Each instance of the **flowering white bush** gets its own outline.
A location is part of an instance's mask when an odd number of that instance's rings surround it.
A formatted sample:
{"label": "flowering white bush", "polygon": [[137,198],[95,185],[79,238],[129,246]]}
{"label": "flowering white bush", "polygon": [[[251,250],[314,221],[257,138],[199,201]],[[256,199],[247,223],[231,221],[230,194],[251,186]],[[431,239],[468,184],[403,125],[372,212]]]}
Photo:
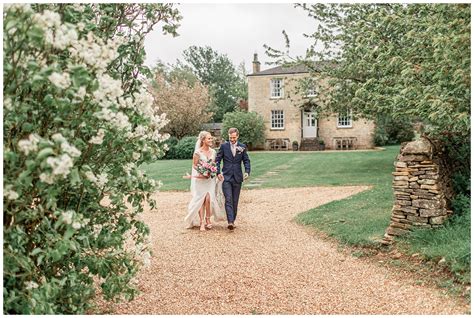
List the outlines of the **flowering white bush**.
{"label": "flowering white bush", "polygon": [[152,208],[156,205],[149,196],[160,184],[146,177],[138,168],[142,163],[152,161],[164,154],[163,143],[168,136],[160,132],[167,123],[165,115],[158,115],[153,107],[153,97],[143,88],[142,78],[150,73],[144,65],[143,37],[161,20],[164,31],[174,33],[180,18],[178,11],[168,4],[45,4],[23,5],[4,5],[4,268],[4,312],[12,314],[90,313],[92,301],[87,301],[95,295],[94,278],[99,278],[103,295],[110,300],[122,295],[130,299],[136,293],[131,281],[140,264],[150,262],[149,250],[141,248],[139,254],[124,245],[129,238],[136,244],[147,244],[148,227],[136,217],[146,200]]}

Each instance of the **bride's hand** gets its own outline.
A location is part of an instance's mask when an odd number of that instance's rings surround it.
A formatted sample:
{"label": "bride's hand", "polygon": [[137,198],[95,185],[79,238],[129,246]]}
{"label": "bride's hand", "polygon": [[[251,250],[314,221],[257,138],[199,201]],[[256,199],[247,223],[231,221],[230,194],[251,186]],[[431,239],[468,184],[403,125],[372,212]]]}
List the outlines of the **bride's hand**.
{"label": "bride's hand", "polygon": [[192,178],[191,174],[190,176],[188,172],[185,173],[187,174],[181,177],[184,179],[191,179]]}

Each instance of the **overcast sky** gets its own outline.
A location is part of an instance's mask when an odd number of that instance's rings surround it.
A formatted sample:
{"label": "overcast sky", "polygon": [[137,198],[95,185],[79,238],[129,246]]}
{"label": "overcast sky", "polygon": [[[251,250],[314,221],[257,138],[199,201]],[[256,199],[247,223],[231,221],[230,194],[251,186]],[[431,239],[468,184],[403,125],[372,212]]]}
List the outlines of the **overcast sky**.
{"label": "overcast sky", "polygon": [[279,4],[182,4],[177,6],[182,16],[181,25],[178,29],[179,36],[174,38],[169,35],[163,35],[161,29],[157,28],[146,37],[145,46],[147,57],[146,64],[151,67],[159,58],[165,63],[175,63],[177,58],[182,60],[182,52],[191,45],[202,46],[209,46],[220,53],[228,56],[237,67],[244,60],[247,71],[251,73],[253,54],[257,52],[260,61],[262,70],[272,67],[264,64],[272,61],[265,53],[263,46],[265,44],[277,49],[284,49],[285,43],[282,33],[284,29],[289,36],[291,45],[290,54],[303,55],[310,44],[310,40],[303,37],[303,33],[312,33],[316,28],[316,21],[308,16],[305,11],[300,8],[294,8],[292,4]]}

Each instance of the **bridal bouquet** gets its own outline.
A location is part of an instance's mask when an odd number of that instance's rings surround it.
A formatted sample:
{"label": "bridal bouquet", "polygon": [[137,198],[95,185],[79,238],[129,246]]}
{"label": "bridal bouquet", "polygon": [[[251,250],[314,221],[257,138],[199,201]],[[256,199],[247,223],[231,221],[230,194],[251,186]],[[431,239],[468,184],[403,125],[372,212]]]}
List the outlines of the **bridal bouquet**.
{"label": "bridal bouquet", "polygon": [[217,174],[217,168],[215,163],[211,160],[206,161],[204,160],[199,160],[196,167],[196,171],[200,174],[206,177],[214,178]]}

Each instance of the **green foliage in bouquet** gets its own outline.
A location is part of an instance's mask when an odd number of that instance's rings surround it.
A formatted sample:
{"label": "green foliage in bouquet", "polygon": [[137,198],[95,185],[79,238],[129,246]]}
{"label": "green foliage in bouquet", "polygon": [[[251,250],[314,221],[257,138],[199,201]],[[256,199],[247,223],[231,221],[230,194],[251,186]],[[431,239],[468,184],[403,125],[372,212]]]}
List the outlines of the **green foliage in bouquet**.
{"label": "green foliage in bouquet", "polygon": [[150,254],[146,245],[149,228],[137,217],[145,200],[152,208],[156,205],[149,195],[159,186],[136,168],[141,164],[152,161],[164,155],[163,143],[168,136],[160,133],[167,121],[164,115],[159,117],[152,106],[153,99],[141,83],[150,71],[143,65],[145,54],[143,44],[144,36],[161,21],[164,32],[174,34],[180,17],[178,10],[167,4],[35,4],[31,5],[5,5],[3,15],[4,137],[3,286],[4,312],[10,314],[73,314],[89,312],[98,285],[106,299],[115,299],[122,295],[129,299],[137,293],[131,282],[141,263],[148,263]]}

